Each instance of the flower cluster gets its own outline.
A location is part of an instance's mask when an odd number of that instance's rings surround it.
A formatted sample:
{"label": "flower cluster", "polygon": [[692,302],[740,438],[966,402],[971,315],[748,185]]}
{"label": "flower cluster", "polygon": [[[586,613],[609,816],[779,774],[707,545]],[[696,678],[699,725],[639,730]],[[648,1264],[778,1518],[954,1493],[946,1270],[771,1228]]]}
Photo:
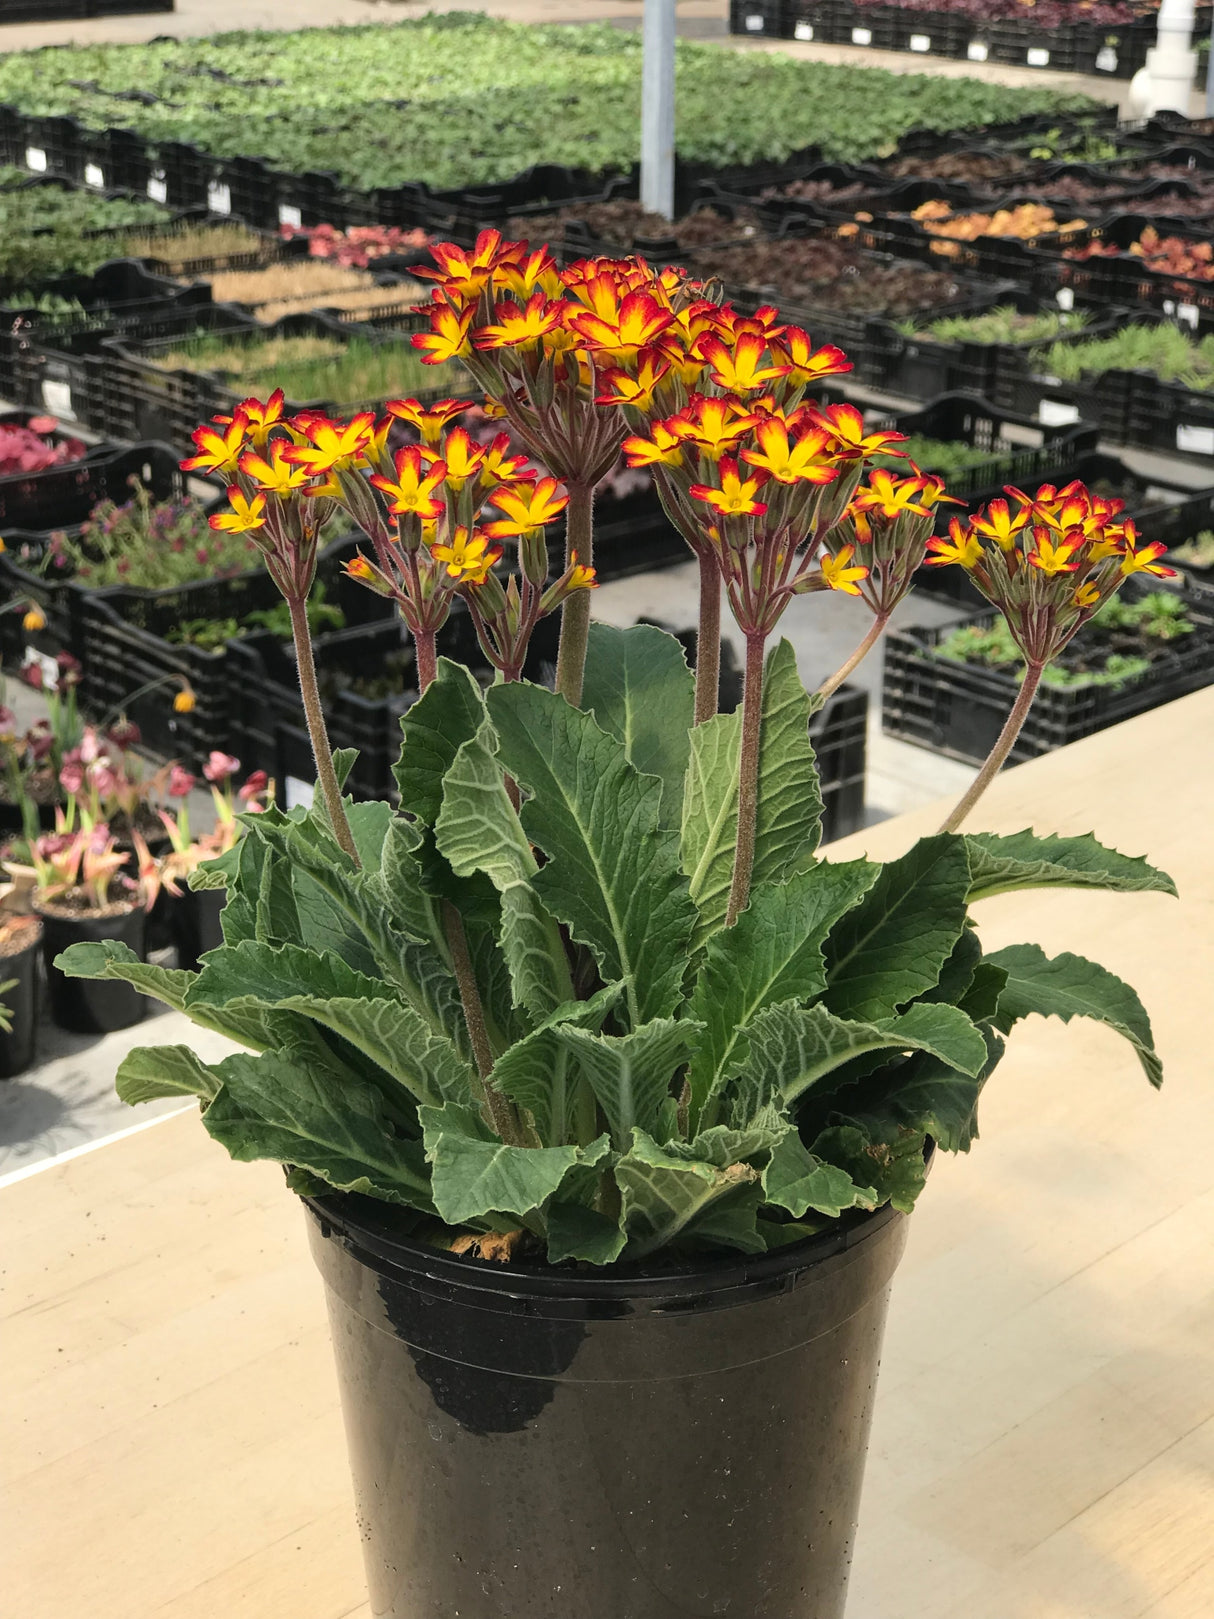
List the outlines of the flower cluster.
{"label": "flower cluster", "polygon": [[237,792],[232,781],[241,768],[239,759],[213,749],[201,771],[210,786],[217,819],[212,830],[192,838],[190,829],[188,799],[197,784],[197,778],[178,764],[170,765],[165,789],[174,807],[157,812],[172,845],[169,853],[159,864],[156,880],[177,897],[181,894],[180,882],[204,861],[223,855],[234,846],[238,836],[237,799],[244,813],[262,813],[273,794],[273,786],[265,771],[252,772]]}
{"label": "flower cluster", "polygon": [[1123,519],[1124,501],[1095,496],[1078,480],[1060,490],[1046,484],[1032,496],[1008,486],[1015,508],[1005,499],[996,499],[966,522],[952,518],[947,536],[928,541],[928,565],[962,565],[981,593],[1001,610],[1028,664],[1039,668],[1055,658],[1079,628],[1134,574],[1173,578],[1175,572],[1158,561],[1167,549],[1163,543],[1140,544],[1134,521]]}
{"label": "flower cluster", "polygon": [[[372,543],[373,555],[358,555],[345,569],[352,578],[395,602],[417,642],[420,677],[424,686],[432,676],[434,639],[459,595],[467,602],[487,656],[509,678],[518,678],[535,623],[573,593],[594,586],[594,573],[574,555],[562,575],[547,586],[548,558],[544,528],[563,513],[568,501],[553,477],[539,477],[501,432],[489,444],[479,444],[457,420],[469,406],[452,398],[427,407],[415,399],[390,401],[382,418],[365,411],[342,423],[312,411],[287,419],[280,390],[264,403],[250,398],[225,422],[200,427],[194,435],[199,454],[182,464],[189,470],[207,470],[231,477],[230,510],[211,517],[215,527],[250,532],[265,554],[268,566],[288,602],[305,599],[315,571],[317,536],[335,505],[344,509]],[[519,572],[504,585],[493,570],[503,553],[502,540],[518,542]],[[391,441],[410,429],[418,440],[393,449]]]}
{"label": "flower cluster", "polygon": [[[909,473],[900,477],[882,466],[874,469],[863,486],[857,489],[838,525],[826,533],[822,570],[833,587],[863,597],[879,621],[884,622],[911,587],[915,571],[924,562],[935,524],[937,507],[946,502],[958,504],[946,494],[943,480],[931,474],[924,474],[908,461]],[[852,567],[853,558],[864,566]]]}

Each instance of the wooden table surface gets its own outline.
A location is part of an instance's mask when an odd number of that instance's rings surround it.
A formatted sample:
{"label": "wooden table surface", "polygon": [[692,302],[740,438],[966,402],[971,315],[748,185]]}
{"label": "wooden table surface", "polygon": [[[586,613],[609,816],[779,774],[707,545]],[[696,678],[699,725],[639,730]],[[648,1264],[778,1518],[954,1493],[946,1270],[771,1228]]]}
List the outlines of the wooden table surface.
{"label": "wooden table surface", "polygon": [[[1066,893],[998,896],[978,909],[987,948],[1022,939],[1090,954],[1137,985],[1152,1014],[1168,1072],[1163,1093],[1152,1093],[1127,1046],[1095,1024],[1033,1020],[1020,1027],[982,1102],[982,1139],[969,1156],[939,1162],[915,1218],[891,1313],[849,1613],[860,1619],[1208,1619],[1214,1612],[1214,1108],[1209,1025],[1214,1003],[1214,688],[1008,773],[988,796],[974,825],[1096,833],[1128,853],[1145,853],[1176,876],[1183,898]],[[4,1299],[0,1347],[0,1613],[28,1619],[367,1619],[366,1603],[320,1285],[306,1250],[303,1219],[272,1165],[235,1166],[185,1113],[0,1188]],[[895,855],[939,816],[917,812],[833,846],[831,855]]]}

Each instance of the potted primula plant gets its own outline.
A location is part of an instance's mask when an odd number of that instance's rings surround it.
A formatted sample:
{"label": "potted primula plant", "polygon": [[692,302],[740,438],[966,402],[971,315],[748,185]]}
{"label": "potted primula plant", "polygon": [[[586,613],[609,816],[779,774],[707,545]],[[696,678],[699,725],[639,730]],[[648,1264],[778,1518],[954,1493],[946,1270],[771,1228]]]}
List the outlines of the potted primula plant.
{"label": "potted primula plant", "polygon": [[[744,318],[681,275],[632,259],[571,265],[486,232],[471,252],[442,244],[423,353],[436,363],[458,357],[550,478],[452,425],[462,406],[395,402],[384,419],[283,418],[280,397],[198,430],[199,458],[229,479],[233,522],[253,536],[290,607],[318,778],[314,807],[244,816],[245,837],[191,881],[226,888],[222,942],[192,974],[150,968],[116,942],[79,945],[59,959],[64,971],[135,984],[247,1048],[211,1066],[182,1045],[133,1052],[117,1078],[125,1099],[195,1094],[206,1130],[238,1159],[276,1159],[304,1203],[329,1298],[375,1613],[661,1619],[687,1613],[837,1619],[842,1611],[887,1294],[933,1149],[969,1150],[979,1094],[1020,1017],[1081,1010],[1124,1033],[1153,1084],[1161,1078],[1148,1020],[1133,991],[1096,964],[1027,944],[985,954],[971,908],[986,895],[1037,885],[1173,890],[1167,876],[1088,837],[963,834],[959,824],[1011,745],[1007,738],[946,826],[890,863],[822,859],[809,716],[873,643],[923,560],[964,565],[1004,612],[1030,663],[1017,717],[1030,702],[1036,672],[1131,571],[1159,566],[1109,505],[1079,488],[1041,491],[1012,530],[995,511],[932,541],[940,480],[867,467],[898,435],[867,433],[858,410],[812,404],[811,389],[848,363],[766,309]],[[415,640],[422,695],[403,718],[399,806],[342,800],[350,756],[329,751],[304,618],[320,528],[336,501],[370,542],[349,572],[396,602]],[[620,452],[653,470],[665,507],[700,563],[698,668],[662,630],[591,625],[594,489]],[[865,597],[875,620],[858,653],[815,694],[804,689],[778,621],[795,595],[830,588]],[[433,645],[455,597],[465,602],[498,680],[486,690]],[[746,640],[744,698],[737,714],[715,712],[722,593]],[[531,629],[550,611],[562,614],[556,690],[519,678]],[[567,566],[549,579],[544,524],[565,511]],[[403,419],[419,440],[390,454],[388,431]]]}

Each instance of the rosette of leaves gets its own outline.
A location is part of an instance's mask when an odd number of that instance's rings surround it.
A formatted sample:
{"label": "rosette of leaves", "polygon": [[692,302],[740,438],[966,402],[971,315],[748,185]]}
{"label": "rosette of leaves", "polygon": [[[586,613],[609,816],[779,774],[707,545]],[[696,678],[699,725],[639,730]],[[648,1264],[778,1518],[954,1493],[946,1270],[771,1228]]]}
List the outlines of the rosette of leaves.
{"label": "rosette of leaves", "polygon": [[[195,876],[194,886],[226,886],[222,943],[195,974],[144,964],[118,943],[77,944],[58,961],[71,974],[124,979],[249,1048],[212,1065],[182,1045],[133,1052],[117,1076],[124,1099],[196,1095],[207,1130],[237,1158],[280,1160],[301,1193],[355,1192],[385,1201],[420,1236],[449,1244],[456,1233],[519,1232],[552,1263],[644,1260],[661,1250],[763,1251],[885,1202],[909,1211],[923,1183],[926,1145],[969,1150],[980,1093],[1015,1022],[1032,1013],[1098,1018],[1126,1036],[1153,1085],[1161,1079],[1147,1016],[1133,990],[1097,964],[1022,944],[985,955],[969,908],[989,894],[1060,885],[1174,892],[1167,876],[1088,838],[936,834],[890,863],[819,858],[820,793],[807,727],[812,707],[786,641],[769,652],[762,719],[756,859],[749,908],[725,927],[734,848],[740,716],[725,713],[692,728],[693,681],[677,641],[658,629],[593,627],[581,708],[527,681],[482,689],[451,661],[402,721],[401,804],[347,803],[361,868],[339,847],[322,807],[246,815],[241,842]],[[479,1070],[461,1013],[458,973],[474,974],[491,1062]]]}

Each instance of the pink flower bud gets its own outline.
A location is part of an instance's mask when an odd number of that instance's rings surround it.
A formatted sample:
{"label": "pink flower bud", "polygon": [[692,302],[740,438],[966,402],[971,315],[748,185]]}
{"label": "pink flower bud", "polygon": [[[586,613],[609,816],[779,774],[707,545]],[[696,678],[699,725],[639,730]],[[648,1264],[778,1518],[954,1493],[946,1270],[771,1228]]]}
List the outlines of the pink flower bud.
{"label": "pink flower bud", "polygon": [[215,785],[221,785],[240,768],[240,760],[216,750],[211,752],[207,761],[203,768],[203,773],[207,780]]}
{"label": "pink flower bud", "polygon": [[174,763],[170,771],[167,787],[169,796],[175,798],[184,798],[192,791],[196,783],[196,778],[178,764]]}

